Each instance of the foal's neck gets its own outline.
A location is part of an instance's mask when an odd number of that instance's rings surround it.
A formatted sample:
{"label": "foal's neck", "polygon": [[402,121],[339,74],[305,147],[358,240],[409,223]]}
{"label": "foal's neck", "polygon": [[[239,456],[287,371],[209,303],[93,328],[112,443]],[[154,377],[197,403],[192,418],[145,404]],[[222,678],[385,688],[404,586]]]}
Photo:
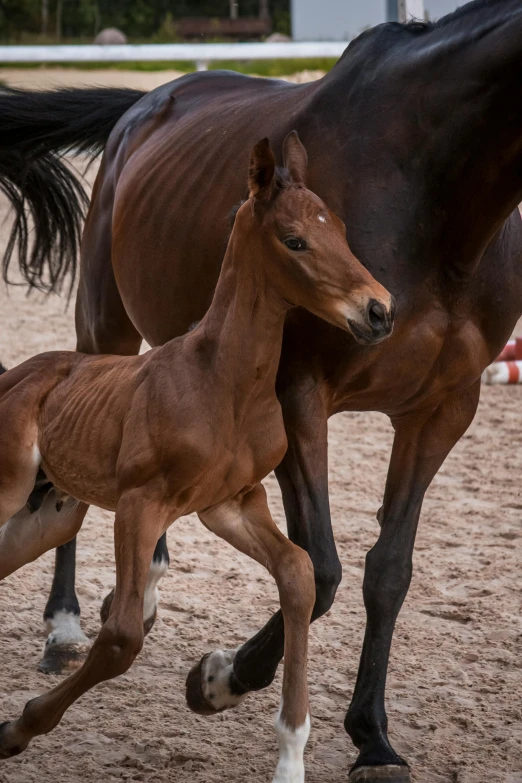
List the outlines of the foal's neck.
{"label": "foal's neck", "polygon": [[231,236],[211,306],[198,328],[198,332],[211,356],[209,370],[228,383],[237,403],[243,398],[247,398],[255,387],[256,393],[274,393],[276,375],[279,363],[285,316],[289,306],[274,288],[265,271],[260,247],[253,230],[250,238]]}

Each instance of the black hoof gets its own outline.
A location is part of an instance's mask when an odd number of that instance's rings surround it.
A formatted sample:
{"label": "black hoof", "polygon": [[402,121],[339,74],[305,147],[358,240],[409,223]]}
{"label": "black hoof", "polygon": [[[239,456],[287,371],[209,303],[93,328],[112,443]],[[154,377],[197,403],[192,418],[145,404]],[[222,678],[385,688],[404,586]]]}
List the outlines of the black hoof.
{"label": "black hoof", "polygon": [[22,753],[26,746],[18,745],[10,746],[6,734],[7,734],[6,730],[9,725],[9,722],[4,722],[0,724],[0,760],[6,760]]}
{"label": "black hoof", "polygon": [[54,674],[67,674],[79,668],[83,663],[87,655],[89,647],[82,645],[70,645],[64,646],[50,645],[45,648],[44,655],[38,666],[38,671],[47,675]]}
{"label": "black hoof", "polygon": [[407,766],[389,765],[381,766],[363,766],[355,768],[350,772],[349,779],[349,783],[411,783],[411,778]]}
{"label": "black hoof", "polygon": [[210,654],[208,652],[190,671],[186,680],[186,701],[189,708],[194,712],[198,714],[207,716],[216,714],[223,710],[216,710],[205,698],[202,685],[203,677],[203,667]]}

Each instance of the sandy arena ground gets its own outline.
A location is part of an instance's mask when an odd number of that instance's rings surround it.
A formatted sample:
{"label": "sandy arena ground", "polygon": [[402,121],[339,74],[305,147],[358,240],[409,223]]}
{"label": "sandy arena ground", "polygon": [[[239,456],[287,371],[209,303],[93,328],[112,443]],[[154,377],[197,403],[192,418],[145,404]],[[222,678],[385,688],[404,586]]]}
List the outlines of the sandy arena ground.
{"label": "sandy arena ground", "polygon": [[[522,783],[521,621],[521,563],[522,387],[485,387],[475,422],[445,463],[426,497],[417,543],[412,586],[398,622],[389,673],[388,708],[392,741],[411,763],[415,783]],[[276,758],[276,743],[272,725],[279,699],[281,677],[264,693],[254,694],[237,710],[209,719],[191,714],[183,702],[186,671],[203,653],[218,646],[234,647],[260,628],[277,606],[276,589],[268,574],[206,531],[196,518],[181,519],[169,532],[171,567],[162,584],[159,618],[133,668],[124,676],[96,688],[76,703],[53,734],[34,740],[24,755],[0,765],[0,783],[97,783],[124,780],[170,783],[270,782]],[[387,419],[379,414],[343,414],[330,421],[331,502],[336,537],[345,574],[334,608],[311,629],[310,683],[313,727],[307,753],[308,783],[347,783],[347,770],[356,755],[341,726],[355,680],[364,627],[361,587],[365,554],[379,534],[375,514],[381,502],[392,437]],[[36,673],[44,638],[41,618],[52,576],[52,552],[0,584],[0,720],[16,718],[25,702],[60,680]],[[73,309],[60,298],[26,297],[23,288],[0,289],[0,359],[10,366],[42,350],[74,347]],[[86,633],[96,636],[100,601],[114,583],[111,514],[92,510],[80,534],[77,583]],[[98,73],[64,72],[85,83],[123,83],[125,74],[109,71],[109,82]],[[284,526],[278,489],[273,476],[266,481],[276,519]],[[33,80],[44,72],[22,72]]]}

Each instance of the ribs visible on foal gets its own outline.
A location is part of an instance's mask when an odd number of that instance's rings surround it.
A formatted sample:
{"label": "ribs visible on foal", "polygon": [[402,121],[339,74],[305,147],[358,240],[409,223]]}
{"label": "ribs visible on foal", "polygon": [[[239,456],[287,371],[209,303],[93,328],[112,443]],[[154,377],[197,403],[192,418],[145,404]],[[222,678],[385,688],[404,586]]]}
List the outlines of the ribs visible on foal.
{"label": "ribs visible on foal", "polygon": [[[0,728],[0,755],[5,758],[22,752],[34,736],[52,731],[70,705],[94,685],[127,671],[143,645],[143,604],[152,556],[159,536],[180,516],[196,511],[209,529],[267,568],[277,583],[285,626],[285,661],[281,707],[275,724],[281,753],[274,779],[275,783],[295,783],[304,779],[303,752],[310,726],[307,684],[308,629],[315,598],[313,569],[308,555],[280,532],[271,517],[261,480],[282,460],[287,442],[275,386],[285,317],[291,306],[300,306],[348,331],[361,343],[376,343],[392,332],[392,297],[353,256],[346,243],[344,225],[305,185],[306,152],[294,132],[284,141],[284,170],[278,170],[267,139],[256,144],[250,160],[249,198],[238,210],[214,298],[206,316],[193,331],[139,357],[90,356],[62,351],[38,356],[0,377],[0,577],[5,576],[47,550],[71,539],[81,524],[85,502],[115,511],[116,588],[103,625],[82,667],[49,692],[29,702],[20,717]],[[36,534],[29,518],[21,516],[41,468],[65,504]],[[226,708],[228,683],[216,681],[204,697],[207,712]],[[212,682],[212,670],[206,667],[206,683]]]}

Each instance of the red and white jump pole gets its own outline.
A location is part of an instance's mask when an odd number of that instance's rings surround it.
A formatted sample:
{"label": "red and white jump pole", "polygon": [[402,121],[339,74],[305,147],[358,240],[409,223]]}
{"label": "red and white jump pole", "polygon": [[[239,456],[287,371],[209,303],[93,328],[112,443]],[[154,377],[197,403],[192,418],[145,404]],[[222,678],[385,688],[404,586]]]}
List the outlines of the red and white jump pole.
{"label": "red and white jump pole", "polygon": [[522,338],[517,338],[509,341],[499,355],[494,363],[487,367],[483,374],[482,379],[485,384],[517,384],[522,383]]}

